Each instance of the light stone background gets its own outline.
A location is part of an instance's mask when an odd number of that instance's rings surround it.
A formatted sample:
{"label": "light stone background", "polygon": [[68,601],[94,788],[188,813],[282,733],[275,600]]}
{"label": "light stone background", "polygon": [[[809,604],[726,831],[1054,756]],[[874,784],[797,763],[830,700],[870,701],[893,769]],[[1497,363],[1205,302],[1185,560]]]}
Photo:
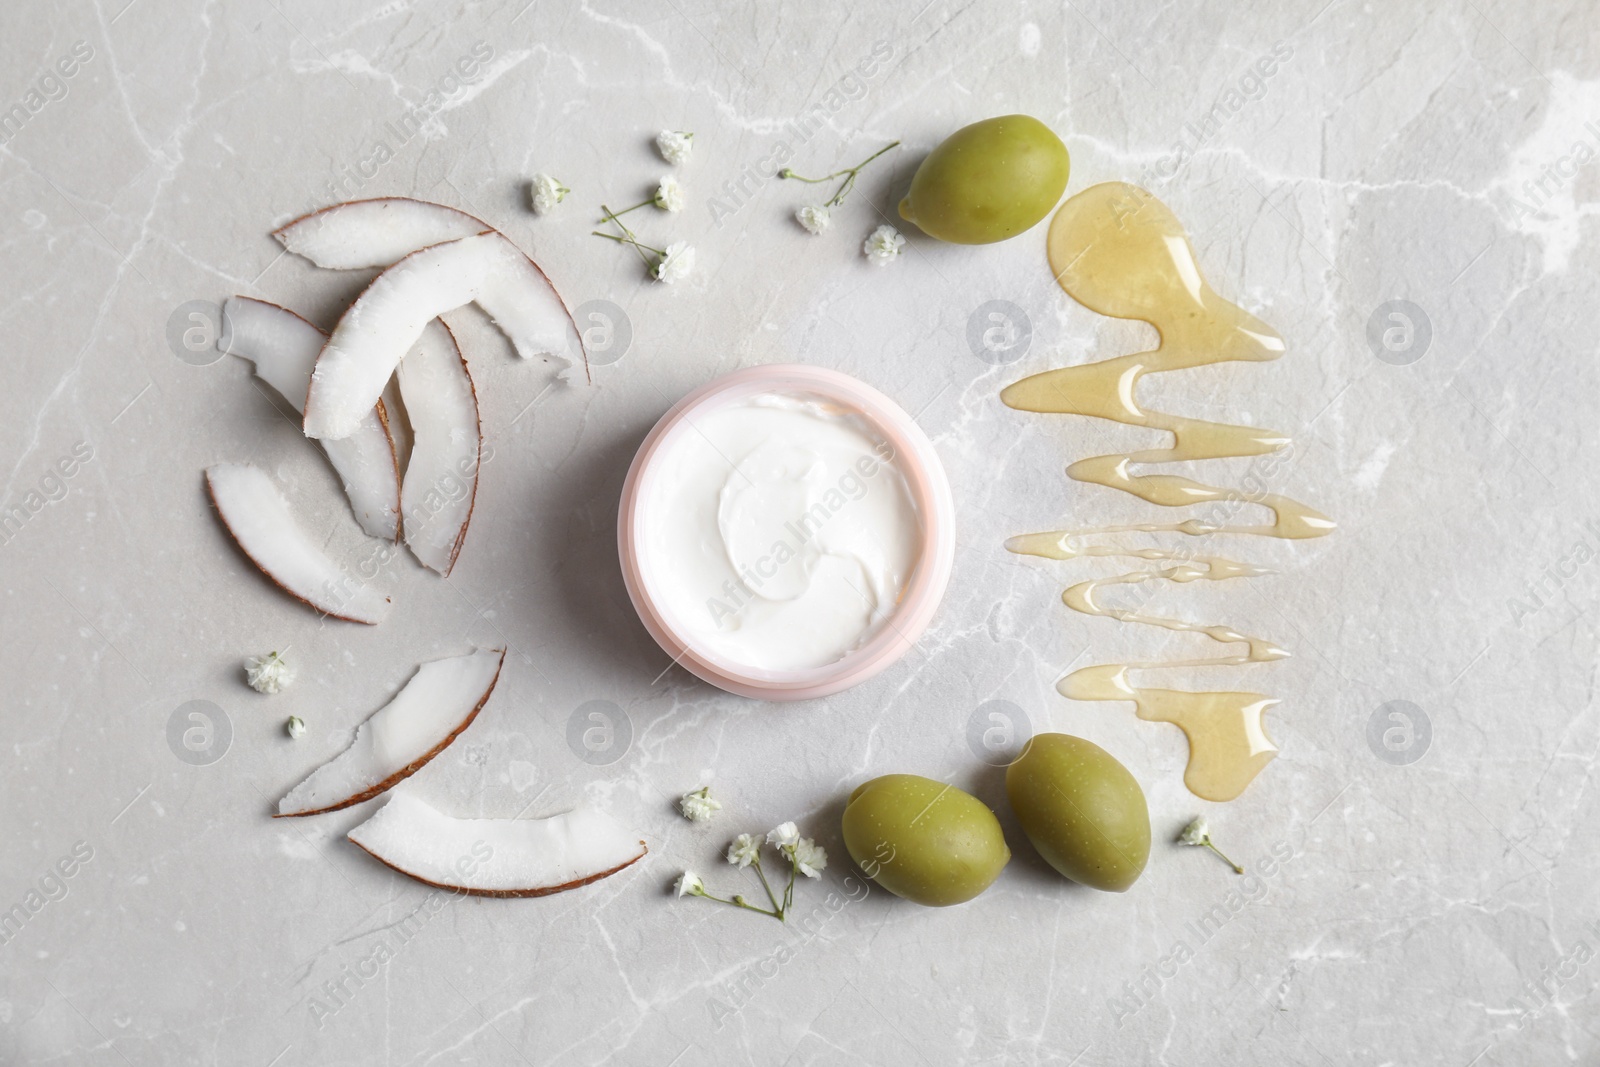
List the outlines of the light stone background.
{"label": "light stone background", "polygon": [[[395,3],[27,1],[0,12],[0,104],[19,102],[80,39],[94,56],[0,148],[3,507],[42,503],[3,543],[0,909],[23,905],[78,843],[93,856],[0,947],[0,1059],[9,1064],[1456,1064],[1596,1063],[1596,761],[1595,362],[1600,65],[1595,12],[1581,3],[987,4]],[[1236,803],[1208,805],[1185,792],[1183,737],[1118,705],[1074,705],[1052,689],[1069,664],[1182,652],[1192,643],[1069,613],[1059,590],[1113,563],[1054,564],[1005,554],[1005,536],[1060,524],[1162,519],[1130,497],[1066,480],[1064,463],[1151,435],[1004,409],[996,393],[1019,375],[1148,346],[1150,329],[1096,318],[1053,288],[1038,229],[997,247],[944,247],[911,231],[902,260],[875,270],[859,250],[931,145],[965,122],[1018,111],[1040,116],[1073,152],[1072,191],[1104,179],[1146,180],[1186,223],[1212,282],[1286,334],[1287,358],[1153,379],[1142,394],[1158,408],[1283,428],[1298,444],[1272,485],[1328,511],[1341,530],[1321,542],[1228,545],[1280,571],[1250,583],[1159,589],[1151,608],[1274,636],[1295,658],[1249,671],[1177,672],[1153,684],[1260,687],[1283,699],[1268,721],[1283,753]],[[458,313],[493,450],[459,568],[444,582],[403,557],[383,568],[397,611],[379,628],[325,621],[272,588],[230,545],[203,496],[201,468],[221,460],[258,462],[279,478],[315,538],[348,562],[370,555],[325,464],[232,357],[201,367],[181,360],[164,333],[179,305],[247,293],[282,302],[328,327],[365,282],[279,255],[269,229],[328,200],[341,177],[349,194],[432,197],[483,214],[538,256],[572,302],[614,301],[634,334],[621,360],[547,392],[548,370],[522,363],[476,311]],[[959,502],[960,544],[949,596],[917,651],[872,682],[823,702],[773,707],[719,694],[669,666],[632,615],[617,571],[613,521],[625,464],[650,424],[682,393],[724,371],[782,359],[841,367],[895,396],[937,442]],[[548,815],[587,798],[648,838],[647,860],[589,889],[527,902],[439,899],[342,841],[374,805],[286,826],[270,807],[427,659],[503,643],[512,650],[498,690],[475,726],[412,783],[454,815]],[[975,708],[994,699],[1109,748],[1146,787],[1156,838],[1147,873],[1125,896],[1077,889],[1041,865],[1005,809],[1001,777],[966,742]],[[837,832],[843,799],[858,782],[895,770],[941,776],[998,808],[1015,856],[991,891],[956,910],[924,910],[862,889]],[[731,836],[794,818],[830,851],[825,880],[798,890],[807,928],[669,895],[685,866],[727,893],[742,883],[718,857]],[[642,200],[664,169],[649,140],[662,127],[695,131],[688,211],[637,219],[645,237],[693,242],[700,265],[683,285],[651,284],[636,259],[588,234],[598,204]],[[791,221],[810,189],[764,179],[779,143],[810,173],[848,164],[899,137],[821,239]],[[213,702],[232,731],[223,759],[195,767],[168,747],[168,720],[188,700]],[[1031,343],[998,367],[968,347],[969,316],[987,300],[1010,300],[1029,317]],[[569,719],[588,700],[620,707],[613,763],[589,764],[568,747]],[[1423,345],[1376,359],[1367,322],[1389,300],[1413,301],[1432,328]],[[289,645],[301,679],[271,699],[243,686],[241,657]],[[1254,878],[1169,841],[1200,812]],[[543,168],[575,190],[553,217],[529,214],[524,181]],[[713,824],[689,825],[671,800],[706,781],[726,806]],[[425,131],[403,143],[387,128],[437,90]],[[493,56],[464,87],[446,76],[480,41]],[[81,441],[94,452],[61,486],[48,472]],[[1291,54],[1260,87],[1246,75],[1280,41]],[[806,137],[786,125],[807,113],[827,119]],[[298,744],[282,734],[291,712],[310,725]],[[888,62],[852,76],[880,41]],[[1238,482],[1246,462],[1205,472]]]}

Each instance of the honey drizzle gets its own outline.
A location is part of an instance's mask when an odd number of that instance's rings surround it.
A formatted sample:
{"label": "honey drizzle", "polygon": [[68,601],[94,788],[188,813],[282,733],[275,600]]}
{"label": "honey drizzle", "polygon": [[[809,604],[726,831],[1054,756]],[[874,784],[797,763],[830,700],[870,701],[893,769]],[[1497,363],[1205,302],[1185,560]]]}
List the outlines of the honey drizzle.
{"label": "honey drizzle", "polygon": [[1283,450],[1291,440],[1274,431],[1146,411],[1136,398],[1142,376],[1230,361],[1263,362],[1278,358],[1286,351],[1281,337],[1263,322],[1218,295],[1204,280],[1182,227],[1168,208],[1146,190],[1122,183],[1103,183],[1068,199],[1052,221],[1047,244],[1051,265],[1060,286],[1079,303],[1106,316],[1145,321],[1157,329],[1161,342],[1155,350],[1043,372],[1013,384],[1000,394],[1004,403],[1020,410],[1090,416],[1171,433],[1172,447],[1086,458],[1066,469],[1075,480],[1122,490],[1157,506],[1178,507],[1209,503],[1262,505],[1273,514],[1269,524],[1239,524],[1191,519],[1170,523],[1143,523],[1024,535],[1006,541],[1012,552],[1063,560],[1086,556],[1168,561],[1174,565],[1081,582],[1067,589],[1062,598],[1074,611],[1200,635],[1225,645],[1244,645],[1239,652],[1208,658],[1097,665],[1075,670],[1057,683],[1069,699],[1133,701],[1140,719],[1175,723],[1185,732],[1191,749],[1184,782],[1193,793],[1209,800],[1236,798],[1278,751],[1264,730],[1263,713],[1278,701],[1254,692],[1197,692],[1137,687],[1127,677],[1133,669],[1237,665],[1281,659],[1289,654],[1276,645],[1221,625],[1208,625],[1107,606],[1097,596],[1107,586],[1247,578],[1269,572],[1252,564],[1197,553],[1080,543],[1083,536],[1135,532],[1174,532],[1196,537],[1224,533],[1292,539],[1323,537],[1335,528],[1330,518],[1278,493],[1245,494],[1170,474],[1136,474],[1134,466],[1265,455]]}

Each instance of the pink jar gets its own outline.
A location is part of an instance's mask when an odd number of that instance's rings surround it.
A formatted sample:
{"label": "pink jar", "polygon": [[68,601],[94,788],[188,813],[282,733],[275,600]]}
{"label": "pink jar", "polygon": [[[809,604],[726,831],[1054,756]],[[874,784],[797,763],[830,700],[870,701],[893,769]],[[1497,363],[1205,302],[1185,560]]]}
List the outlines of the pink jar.
{"label": "pink jar", "polygon": [[[648,632],[672,659],[706,682],[738,695],[776,701],[793,701],[827,696],[855,685],[882,671],[906,653],[927,627],[947,587],[954,555],[954,506],[946,475],[930,440],[902,409],[879,391],[844,373],[814,366],[778,364],[743,369],[713,380],[688,394],[668,411],[645,438],[628,471],[619,507],[618,540],[621,569],[630,598]],[[639,523],[640,502],[652,477],[652,462],[678,434],[694,432],[688,420],[724,405],[768,393],[820,398],[859,413],[894,450],[895,462],[920,518],[920,553],[898,603],[886,622],[865,643],[826,665],[795,670],[773,670],[729,661],[697,645],[692,634],[672,620],[672,612],[652,595],[652,570],[671,565],[671,561],[658,558]]]}

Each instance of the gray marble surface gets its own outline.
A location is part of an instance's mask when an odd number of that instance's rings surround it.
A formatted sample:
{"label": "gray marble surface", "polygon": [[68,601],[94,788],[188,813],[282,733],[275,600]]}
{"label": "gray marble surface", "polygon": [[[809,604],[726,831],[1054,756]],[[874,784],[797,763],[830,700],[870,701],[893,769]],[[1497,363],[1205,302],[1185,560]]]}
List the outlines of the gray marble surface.
{"label": "gray marble surface", "polygon": [[[22,0],[0,12],[0,105],[12,109],[0,151],[0,456],[2,544],[0,909],[22,908],[0,944],[0,1059],[9,1064],[812,1064],[1593,1063],[1600,1057],[1596,797],[1595,436],[1600,88],[1595,12],[1581,3],[908,4],[382,3]],[[1298,445],[1280,486],[1339,520],[1335,537],[1250,548],[1279,573],[1244,585],[1161,589],[1151,606],[1272,635],[1294,658],[1246,672],[1177,672],[1170,684],[1256,686],[1283,698],[1268,720],[1282,754],[1237,802],[1208,805],[1183,788],[1184,738],[1119,706],[1069,703],[1052,686],[1069,664],[1174,652],[1181,642],[1065,610],[1059,590],[1100,567],[1010,557],[1003,538],[1032,528],[1149,519],[1138,501],[1064,477],[1069,459],[1153,439],[1129,429],[1011,412],[997,391],[1023,373],[1136,349],[1152,331],[1091,315],[1053,287],[1038,230],[996,247],[946,247],[911,231],[902,260],[875,270],[859,244],[899,198],[920,156],[960,124],[1011,111],[1040,116],[1073,152],[1072,190],[1109,178],[1147,182],[1184,220],[1213,283],[1285,333],[1287,358],[1148,381],[1145,396],[1174,410],[1283,428]],[[473,310],[451,316],[470,356],[492,450],[460,567],[444,582],[403,556],[382,569],[397,610],[380,628],[323,621],[270,586],[228,542],[202,492],[206,464],[250,460],[275,474],[316,539],[347,562],[370,556],[327,467],[235,358],[208,363],[167,340],[184,304],[252,293],[330,326],[366,280],[279,255],[270,228],[336,198],[387,194],[432,198],[480,213],[538,256],[573,302],[612,300],[633,331],[623,358],[554,389]],[[949,597],[917,652],[861,688],[809,705],[764,705],[714,692],[668,664],[628,607],[613,549],[615,509],[625,465],[647,428],[680,394],[722,371],[783,359],[840,367],[891,393],[935,438],[959,501],[960,541]],[[587,798],[639,829],[651,846],[645,862],[581,892],[522,902],[435,897],[342,840],[373,805],[288,825],[267,818],[275,798],[346,741],[419,661],[501,643],[511,650],[500,688],[475,726],[412,782],[454,815],[548,815]],[[1145,785],[1157,840],[1146,875],[1124,896],[1076,889],[1042,866],[1006,811],[999,775],[965,741],[974,709],[993,699],[1109,748]],[[1016,856],[989,893],[958,909],[924,910],[862,887],[837,832],[843,797],[861,780],[914,771],[965,786],[999,808]],[[829,849],[826,877],[799,890],[813,921],[788,924],[669,894],[684,867],[732,888],[726,841],[788,818]],[[697,247],[695,275],[669,288],[589,231],[598,204],[642,200],[665,169],[649,141],[662,127],[695,131],[687,211],[641,219],[641,234]],[[791,221],[808,190],[765,177],[780,143],[810,172],[846,165],[899,138],[819,239]],[[986,363],[967,344],[969,316],[990,299],[1023,308],[1032,338],[1015,363]],[[619,708],[611,763],[586,762],[566,743],[574,711],[594,700]],[[286,645],[301,668],[296,686],[271,698],[244,687],[241,658]],[[1391,300],[1415,304],[1429,329],[1401,354],[1368,343],[1369,322]],[[220,758],[202,765],[168,734],[189,701],[214,707]],[[1168,841],[1198,812],[1253,877]],[[530,214],[524,183],[544,169],[575,190],[552,216]],[[726,807],[709,825],[684,822],[672,799],[707,781]],[[1249,72],[1276,44],[1290,53],[1266,79]]]}

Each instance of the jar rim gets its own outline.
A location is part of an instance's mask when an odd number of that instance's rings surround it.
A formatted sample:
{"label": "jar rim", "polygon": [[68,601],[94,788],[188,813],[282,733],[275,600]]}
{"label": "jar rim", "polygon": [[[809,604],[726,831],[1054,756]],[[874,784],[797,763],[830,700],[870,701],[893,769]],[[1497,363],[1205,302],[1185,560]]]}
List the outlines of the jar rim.
{"label": "jar rim", "polygon": [[[902,657],[926,629],[947,587],[954,556],[953,501],[944,469],[930,440],[903,409],[883,393],[844,372],[802,364],[769,364],[741,369],[714,379],[687,394],[666,412],[647,435],[635,455],[624,483],[618,523],[618,549],[628,595],[647,630],[673,661],[709,683],[739,695],[772,700],[800,700],[829,695],[863,682]],[[698,645],[653,598],[642,561],[650,557],[641,547],[637,513],[655,461],[673,432],[696,414],[762,393],[810,395],[837,402],[861,414],[894,450],[899,468],[921,520],[919,557],[895,608],[867,641],[827,665],[791,670],[771,670],[731,661]]]}

